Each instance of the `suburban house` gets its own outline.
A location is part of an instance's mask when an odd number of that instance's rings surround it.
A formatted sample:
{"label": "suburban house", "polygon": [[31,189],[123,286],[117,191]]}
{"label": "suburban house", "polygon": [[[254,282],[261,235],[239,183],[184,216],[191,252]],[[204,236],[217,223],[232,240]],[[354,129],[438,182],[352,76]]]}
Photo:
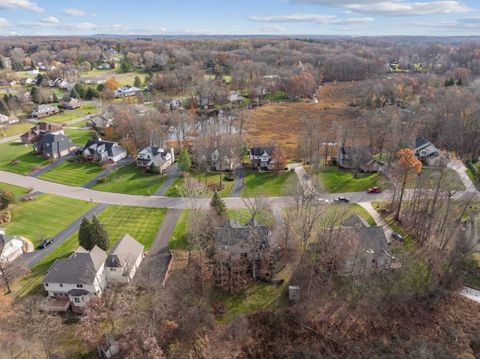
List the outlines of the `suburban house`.
{"label": "suburban house", "polygon": [[21,142],[24,144],[32,144],[40,140],[44,136],[48,134],[64,134],[62,126],[54,124],[43,122],[39,122],[28,131],[20,136]]}
{"label": "suburban house", "polygon": [[69,137],[63,134],[52,134],[50,133],[45,135],[38,141],[34,143],[33,147],[34,151],[40,154],[44,157],[50,159],[55,159],[60,158],[67,155],[76,148],[71,141]]}
{"label": "suburban house", "polygon": [[417,158],[422,159],[428,159],[426,158],[437,156],[439,153],[439,149],[429,141],[422,137],[420,137],[416,139],[415,144],[415,153],[417,157]]}
{"label": "suburban house", "polygon": [[215,230],[215,247],[217,255],[222,258],[236,259],[245,258],[252,260],[260,259],[264,251],[270,247],[271,232],[268,227],[250,221],[250,222],[244,225],[240,224],[234,220],[229,220]]}
{"label": "suburban house", "polygon": [[279,148],[271,147],[254,147],[249,149],[249,160],[251,169],[266,170],[280,170],[285,169],[287,164],[287,160],[283,153]]}
{"label": "suburban house", "polygon": [[230,91],[228,95],[228,101],[231,102],[238,102],[243,100],[244,99],[240,92],[241,91]]}
{"label": "suburban house", "polygon": [[0,228],[0,262],[6,263],[10,262],[14,260],[26,251],[26,244],[24,240],[17,236],[7,236],[4,228]]}
{"label": "suburban house", "polygon": [[356,170],[363,172],[379,172],[383,170],[384,162],[374,159],[368,146],[363,146],[357,145],[355,146],[339,146],[337,154],[336,160],[338,167],[345,169]]}
{"label": "suburban house", "polygon": [[115,142],[98,140],[91,140],[87,142],[87,143],[83,151],[83,156],[88,160],[96,162],[102,162],[111,161],[115,163],[128,156],[126,150],[119,145]]}
{"label": "suburban house", "polygon": [[48,296],[45,309],[53,311],[67,311],[70,307],[73,312],[80,312],[82,307],[84,307],[92,297],[101,295],[106,286],[105,262],[107,258],[106,252],[96,246],[89,251],[80,247],[67,258],[57,259],[48,271],[43,281],[44,288],[48,292]]}
{"label": "suburban house", "polygon": [[112,126],[113,126],[114,121],[112,117],[112,116],[107,113],[103,113],[98,115],[97,115],[90,118],[86,123],[87,126],[97,130],[103,130]]}
{"label": "suburban house", "polygon": [[122,87],[117,89],[114,93],[114,97],[118,98],[120,97],[124,97],[135,96],[143,92],[142,91],[142,90],[136,87],[128,85],[126,85]]}
{"label": "suburban house", "polygon": [[43,281],[44,288],[49,294],[44,308],[51,311],[65,312],[69,309],[78,314],[91,298],[100,296],[109,284],[121,284],[131,282],[144,256],[144,247],[126,233],[123,238],[112,248],[109,254],[95,245],[90,251],[80,247],[67,258],[57,259],[48,271]]}
{"label": "suburban house", "polygon": [[208,151],[210,154],[207,160],[210,166],[211,170],[218,171],[231,171],[237,166],[239,161],[239,157],[232,151],[228,151],[228,153],[225,153],[217,148],[215,148]]}
{"label": "suburban house", "polygon": [[144,256],[144,246],[126,233],[123,238],[113,247],[107,257],[105,264],[106,275],[108,283],[127,283],[132,280]]}
{"label": "suburban house", "polygon": [[49,105],[43,104],[45,105],[36,105],[31,115],[32,115],[33,118],[42,118],[54,115],[59,113],[60,109],[56,106]]}
{"label": "suburban house", "polygon": [[355,214],[343,222],[339,233],[341,238],[336,249],[337,254],[336,259],[336,273],[340,276],[345,276],[367,274],[372,272],[400,268],[400,262],[388,251],[388,241],[383,228],[375,226],[371,227],[361,218]]}
{"label": "suburban house", "polygon": [[3,114],[0,114],[0,126],[2,125],[6,125],[18,123],[20,121],[16,118],[12,118],[7,116]]}
{"label": "suburban house", "polygon": [[67,99],[69,100],[62,99],[60,105],[63,109],[71,110],[76,109],[81,107],[81,101],[77,99],[73,98]]}
{"label": "suburban house", "polygon": [[175,159],[174,153],[174,149],[172,147],[169,152],[162,149],[158,147],[148,146],[140,151],[137,156],[137,166],[143,168],[152,169],[157,172],[161,173],[165,172],[167,168],[173,164]]}

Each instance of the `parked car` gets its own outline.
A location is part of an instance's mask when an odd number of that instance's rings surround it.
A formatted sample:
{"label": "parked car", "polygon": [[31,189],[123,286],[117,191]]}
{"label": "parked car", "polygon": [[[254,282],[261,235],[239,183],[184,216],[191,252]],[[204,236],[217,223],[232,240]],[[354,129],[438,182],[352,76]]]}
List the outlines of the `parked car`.
{"label": "parked car", "polygon": [[372,187],[368,189],[367,192],[370,193],[381,193],[382,191],[383,190],[379,187]]}
{"label": "parked car", "polygon": [[334,202],[339,203],[348,203],[351,201],[347,198],[342,196],[343,197],[338,197],[338,198],[334,200]]}
{"label": "parked car", "polygon": [[399,241],[403,241],[404,239],[404,237],[400,234],[396,232],[393,232],[392,234],[392,238],[393,238]]}
{"label": "parked car", "polygon": [[53,243],[53,238],[49,237],[51,238],[49,238],[42,240],[38,247],[38,249],[43,249],[47,247],[48,246]]}

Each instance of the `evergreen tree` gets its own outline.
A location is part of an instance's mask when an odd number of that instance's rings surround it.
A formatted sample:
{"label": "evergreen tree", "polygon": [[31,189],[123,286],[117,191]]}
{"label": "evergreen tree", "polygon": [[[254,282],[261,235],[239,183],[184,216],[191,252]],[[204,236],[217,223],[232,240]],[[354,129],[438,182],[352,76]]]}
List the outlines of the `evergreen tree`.
{"label": "evergreen tree", "polygon": [[30,93],[32,101],[36,104],[40,104],[41,102],[41,94],[39,88],[35,86],[33,86]]}
{"label": "evergreen tree", "polygon": [[93,216],[90,226],[90,234],[92,242],[92,249],[94,245],[96,245],[105,251],[108,250],[110,244],[108,235],[102,223],[98,220],[96,216]]}
{"label": "evergreen tree", "polygon": [[83,85],[79,83],[77,83],[76,85],[75,83],[74,89],[77,93],[79,97],[77,97],[82,99],[85,98],[86,92],[86,91]]}
{"label": "evergreen tree", "polygon": [[186,149],[182,149],[179,154],[177,162],[178,162],[178,167],[183,171],[189,171],[192,165],[192,161],[191,157],[189,153]]}
{"label": "evergreen tree", "polygon": [[0,99],[0,114],[2,114],[8,116],[10,115],[10,110],[6,102],[2,99]]}
{"label": "evergreen tree", "polygon": [[70,96],[71,98],[80,99],[80,97],[76,90],[74,89],[76,88],[73,88],[70,93]]}
{"label": "evergreen tree", "polygon": [[86,249],[86,250],[90,250],[93,246],[91,239],[91,223],[89,219],[85,217],[83,217],[79,230],[78,235],[79,245]]}
{"label": "evergreen tree", "polygon": [[134,87],[140,88],[142,84],[140,79],[137,75],[134,80]]}
{"label": "evergreen tree", "polygon": [[0,55],[0,69],[4,69],[5,67],[2,57]]}
{"label": "evergreen tree", "polygon": [[212,199],[210,203],[210,206],[215,210],[218,215],[222,217],[225,215],[226,211],[226,207],[225,203],[218,193],[219,192],[215,191]]}
{"label": "evergreen tree", "polygon": [[85,99],[90,100],[93,98],[98,97],[98,92],[94,89],[92,87],[88,87],[88,88],[85,94]]}
{"label": "evergreen tree", "polygon": [[52,95],[53,103],[58,103],[59,101],[57,96],[55,92],[53,92],[53,97]]}

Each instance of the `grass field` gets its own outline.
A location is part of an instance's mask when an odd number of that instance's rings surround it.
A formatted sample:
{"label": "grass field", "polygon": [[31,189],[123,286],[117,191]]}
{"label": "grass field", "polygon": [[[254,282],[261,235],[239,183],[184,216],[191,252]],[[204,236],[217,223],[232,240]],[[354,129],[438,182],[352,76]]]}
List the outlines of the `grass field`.
{"label": "grass field", "polygon": [[[202,183],[207,186],[219,184],[221,175],[222,180],[223,188],[219,193],[221,197],[228,197],[232,191],[233,185],[233,181],[227,181],[223,180],[224,174],[220,175],[219,173],[211,173],[204,172],[200,173],[192,173],[190,176],[196,179]],[[185,179],[184,177],[178,177],[170,187],[166,191],[165,195],[171,197],[180,197],[180,190],[184,183]],[[213,194],[213,191],[210,192]]]}
{"label": "grass field", "polygon": [[334,193],[347,192],[362,192],[368,190],[368,188],[376,186],[385,187],[385,182],[379,174],[369,174],[359,173],[355,179],[353,172],[346,170],[342,170],[335,167],[329,167],[320,171],[319,178],[320,186],[326,189],[326,191]]}
{"label": "grass field", "polygon": [[[27,174],[31,172],[34,167],[41,167],[47,164],[49,162],[42,157],[34,154],[31,145],[24,145],[20,143],[10,142],[8,143],[0,144],[0,169],[3,170],[20,174]],[[13,159],[17,162],[12,163]]]}
{"label": "grass field", "polygon": [[61,163],[55,167],[39,176],[40,179],[72,186],[81,186],[97,176],[103,171],[102,167],[98,164],[84,161],[80,161],[76,158]]}
{"label": "grass field", "polygon": [[166,179],[168,177],[155,174],[145,173],[145,171],[136,167],[134,163],[120,168],[107,176],[106,178],[106,182],[100,182],[94,185],[92,189],[109,192],[122,193],[140,195],[153,195],[160,186]]}
{"label": "grass field", "polygon": [[143,81],[146,75],[145,73],[137,72],[136,71],[125,73],[119,73],[114,69],[112,70],[93,70],[82,74],[81,78],[94,78],[100,80],[107,80],[111,78],[115,78],[121,86],[127,85],[133,85],[135,77],[137,76]]}
{"label": "grass field", "polygon": [[25,202],[18,202],[11,208],[12,219],[10,223],[6,226],[6,230],[9,235],[18,235],[23,236],[31,240],[35,245],[39,244],[42,238],[54,236],[95,205],[89,202],[71,199],[53,195],[47,195],[43,194],[38,196],[36,200]]}
{"label": "grass field", "polygon": [[371,226],[375,226],[377,225],[375,221],[372,216],[368,213],[368,211],[359,205],[357,204],[348,204],[349,209],[349,213],[347,217],[353,214],[357,214],[358,215],[363,219]]}
{"label": "grass field", "polygon": [[186,249],[188,245],[186,235],[188,228],[188,224],[189,210],[182,210],[181,214],[177,223],[174,231],[169,241],[168,246],[170,250],[182,250]]}
{"label": "grass field", "polygon": [[80,146],[84,146],[88,140],[92,139],[93,131],[89,130],[73,129],[67,129],[69,128],[65,129],[65,134],[70,138],[73,143]]}
{"label": "grass field", "polygon": [[0,127],[0,135],[8,137],[22,134],[29,130],[33,125],[30,123],[16,123],[18,124],[7,125],[9,126],[5,129],[2,127]]}
{"label": "grass field", "polygon": [[28,189],[21,187],[8,184],[0,182],[0,189],[5,189],[11,191],[16,197],[19,196],[24,195],[28,193]]}
{"label": "grass field", "polygon": [[282,196],[287,195],[292,191],[296,181],[296,176],[294,172],[282,172],[278,173],[256,172],[252,171],[246,173],[244,180],[244,187],[241,193],[242,197],[265,196]]}
{"label": "grass field", "polygon": [[58,123],[62,123],[81,117],[98,112],[100,112],[98,108],[91,104],[84,104],[81,108],[73,110],[66,110],[62,113],[46,118],[45,121],[49,122]]}

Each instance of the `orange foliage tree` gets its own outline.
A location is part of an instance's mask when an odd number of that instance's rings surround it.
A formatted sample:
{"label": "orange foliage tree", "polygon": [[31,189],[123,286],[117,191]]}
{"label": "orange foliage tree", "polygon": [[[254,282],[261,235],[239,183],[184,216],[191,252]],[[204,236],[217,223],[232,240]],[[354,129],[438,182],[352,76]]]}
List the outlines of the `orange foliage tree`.
{"label": "orange foliage tree", "polygon": [[397,220],[401,219],[400,218],[401,207],[408,178],[414,173],[420,173],[422,169],[422,163],[416,158],[415,153],[412,149],[402,149],[397,152],[397,157],[398,161],[396,166],[401,178],[400,196],[395,218]]}
{"label": "orange foliage tree", "polygon": [[104,96],[107,98],[113,98],[113,97],[115,90],[119,88],[120,86],[119,82],[114,78],[116,77],[112,77],[105,82],[104,87]]}

